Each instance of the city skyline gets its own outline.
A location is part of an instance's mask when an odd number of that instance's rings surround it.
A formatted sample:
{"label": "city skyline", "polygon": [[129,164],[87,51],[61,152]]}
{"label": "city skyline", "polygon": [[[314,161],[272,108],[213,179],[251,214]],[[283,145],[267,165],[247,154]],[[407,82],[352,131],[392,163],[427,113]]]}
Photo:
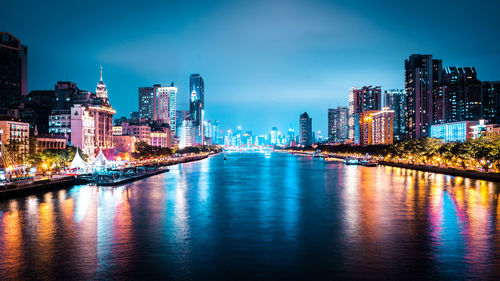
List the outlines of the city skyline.
{"label": "city skyline", "polygon": [[[109,96],[118,112],[116,116],[125,116],[137,109],[137,88],[146,85],[175,83],[179,90],[178,109],[189,108],[189,74],[201,73],[206,81],[206,120],[219,120],[224,128],[234,128],[239,125],[254,132],[265,133],[275,126],[285,132],[290,124],[298,131],[297,116],[306,110],[314,120],[313,129],[325,133],[327,124],[327,107],[346,106],[348,102],[348,93],[351,86],[380,85],[384,89],[404,89],[404,61],[412,53],[430,54],[443,60],[446,66],[475,66],[480,80],[497,80],[496,66],[500,60],[494,49],[500,39],[489,35],[500,26],[489,14],[498,9],[499,3],[483,2],[482,14],[474,13],[476,8],[460,3],[454,5],[434,4],[432,10],[422,14],[423,24],[412,23],[404,17],[406,9],[422,13],[425,5],[391,2],[392,11],[385,11],[375,4],[355,2],[334,4],[320,1],[308,4],[298,1],[248,4],[231,2],[150,5],[142,9],[126,2],[120,6],[108,4],[91,5],[81,11],[89,20],[70,20],[64,25],[57,24],[57,20],[47,21],[43,18],[51,14],[55,19],[79,7],[55,3],[39,6],[33,1],[5,4],[8,12],[4,18],[3,30],[10,32],[29,47],[28,91],[52,88],[57,81],[72,81],[84,89],[93,89],[100,64],[105,68]],[[156,10],[176,11],[165,25],[155,20]],[[24,21],[25,17],[42,25],[36,32]],[[450,21],[459,16],[468,17],[468,21]],[[361,40],[369,40],[372,44],[364,46],[357,44]],[[430,19],[437,13],[440,17],[439,21]],[[431,28],[438,21],[441,28]],[[137,17],[137,21],[127,21],[131,17]],[[374,44],[380,44],[381,48],[373,48]],[[21,10],[21,4],[30,7]],[[468,36],[456,36],[466,32]],[[448,30],[445,34],[437,30]]]}

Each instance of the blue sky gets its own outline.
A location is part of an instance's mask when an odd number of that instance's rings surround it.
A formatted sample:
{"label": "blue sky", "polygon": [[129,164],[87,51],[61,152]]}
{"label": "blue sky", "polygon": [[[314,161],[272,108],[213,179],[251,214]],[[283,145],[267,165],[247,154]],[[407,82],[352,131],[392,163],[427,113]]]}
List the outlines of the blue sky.
{"label": "blue sky", "polygon": [[384,89],[404,87],[404,59],[413,53],[429,53],[442,60],[445,66],[476,66],[480,80],[500,80],[499,66],[500,26],[500,1],[318,1],[92,1],[1,1],[0,29],[10,32],[29,47],[29,89],[50,89],[59,80],[75,81],[81,89],[94,90],[99,78],[99,65],[104,67],[104,81],[107,85],[112,106],[117,109],[119,117],[137,109],[137,87],[160,83],[165,84],[174,82],[179,89],[178,108],[188,108],[188,81],[190,73],[200,73],[205,81],[206,118],[220,121],[223,128],[233,128],[240,125],[257,133],[268,132],[273,125],[284,131],[291,125],[297,130],[299,115],[306,110],[312,118],[314,130],[326,131],[328,106],[347,105],[349,88],[353,86],[380,85]]}

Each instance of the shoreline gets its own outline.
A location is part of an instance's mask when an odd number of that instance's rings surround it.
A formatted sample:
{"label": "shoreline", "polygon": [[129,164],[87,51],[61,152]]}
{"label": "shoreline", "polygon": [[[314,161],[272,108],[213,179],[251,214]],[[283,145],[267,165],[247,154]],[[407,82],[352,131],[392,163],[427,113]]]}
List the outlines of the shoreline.
{"label": "shoreline", "polygon": [[[430,172],[454,176],[483,180],[496,182],[500,182],[500,173],[486,172],[477,171],[471,170],[464,170],[460,169],[430,166],[415,164],[409,164],[393,162],[390,161],[378,160],[379,165],[403,168],[408,169],[427,172]],[[311,157],[313,156],[313,153],[302,152],[294,153],[288,152],[292,155]],[[328,157],[335,158],[341,160],[343,160],[346,156],[336,154],[328,154]]]}
{"label": "shoreline", "polygon": [[[65,176],[59,178],[35,180],[30,181],[26,184],[13,182],[0,187],[0,200],[13,198],[17,196],[26,195],[36,195],[46,191],[58,189],[68,189],[74,187],[75,185],[79,185],[78,179],[74,176]],[[179,164],[192,162],[202,160],[219,153],[210,153],[206,155],[201,155],[191,156],[188,158],[178,162],[177,160],[160,163],[160,166],[166,167]],[[130,183],[134,181],[143,179],[166,172],[168,172],[168,168],[164,171],[148,174],[125,180],[123,184]],[[122,185],[120,183],[112,186]]]}
{"label": "shoreline", "polygon": [[492,173],[484,172],[469,170],[463,170],[451,168],[437,167],[429,166],[414,164],[409,164],[392,162],[386,161],[379,161],[380,166],[381,165],[409,169],[421,171],[430,172],[449,175],[454,176],[470,178],[489,181],[500,182],[500,173]]}

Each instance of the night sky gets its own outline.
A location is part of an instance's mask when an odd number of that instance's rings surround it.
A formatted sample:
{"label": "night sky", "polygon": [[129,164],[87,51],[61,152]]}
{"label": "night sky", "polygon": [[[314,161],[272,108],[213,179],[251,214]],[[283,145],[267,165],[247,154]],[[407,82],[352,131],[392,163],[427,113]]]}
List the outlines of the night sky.
{"label": "night sky", "polygon": [[137,110],[138,87],[174,82],[179,89],[178,108],[188,108],[188,91],[189,73],[200,73],[205,81],[206,119],[219,120],[224,128],[233,128],[239,125],[256,133],[268,132],[274,125],[284,132],[290,125],[297,130],[299,115],[306,110],[313,119],[313,127],[326,133],[328,106],[347,105],[349,88],[353,86],[380,85],[385,89],[404,87],[404,59],[413,53],[425,53],[443,59],[443,66],[475,66],[480,80],[500,80],[500,35],[500,1],[331,1],[122,1],[41,1],[4,0],[0,4],[0,30],[10,32],[29,48],[29,89],[52,89],[56,81],[65,80],[76,82],[81,89],[94,91],[99,78],[99,65],[104,67],[104,81],[108,87],[110,100],[119,117]]}

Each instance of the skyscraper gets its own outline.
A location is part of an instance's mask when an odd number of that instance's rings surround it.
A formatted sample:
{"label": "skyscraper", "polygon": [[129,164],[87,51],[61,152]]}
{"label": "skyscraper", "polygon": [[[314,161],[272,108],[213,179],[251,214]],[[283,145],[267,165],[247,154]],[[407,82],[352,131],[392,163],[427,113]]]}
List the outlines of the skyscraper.
{"label": "skyscraper", "polygon": [[374,86],[365,86],[361,88],[351,88],[349,100],[349,119],[348,123],[349,127],[349,139],[350,143],[360,145],[360,133],[359,122],[362,111],[373,110],[381,110],[381,86],[372,87]]}
{"label": "skyscraper", "polygon": [[494,81],[490,82],[486,81],[482,83],[482,117],[492,123],[500,123],[500,81]]}
{"label": "skyscraper", "polygon": [[149,121],[153,120],[154,102],[153,103],[154,95],[154,91],[153,87],[139,87],[139,117],[141,121]]}
{"label": "skyscraper", "polygon": [[442,69],[442,64],[441,60],[434,60],[431,55],[425,55],[415,54],[410,56],[408,60],[405,60],[405,89],[407,94],[406,105],[406,116],[405,121],[407,137],[412,138],[417,138],[424,137],[429,135],[429,126],[433,123],[434,117],[434,97],[433,99],[434,92],[440,82]]}
{"label": "skyscraper", "polygon": [[304,113],[300,115],[300,120],[299,124],[300,134],[299,142],[301,145],[308,146],[312,144],[312,119],[308,116],[307,112],[304,112]]}
{"label": "skyscraper", "polygon": [[345,143],[348,139],[348,113],[349,111],[347,107],[338,107],[335,109],[328,109],[328,141],[335,143]]}
{"label": "skyscraper", "polygon": [[435,91],[434,100],[434,124],[445,123],[468,120],[479,120],[481,117],[481,83],[477,78],[477,74],[474,67],[445,67],[442,73],[441,82]]}
{"label": "skyscraper", "polygon": [[176,133],[176,101],[177,89],[173,83],[168,87],[162,86],[158,84],[153,86],[154,97],[153,100],[153,120],[160,121],[169,125],[171,129],[171,133],[174,134]]}
{"label": "skyscraper", "polygon": [[393,126],[394,130],[394,140],[402,140],[405,136],[405,118],[406,96],[406,92],[402,89],[391,89],[385,91],[384,96],[384,107],[388,107],[394,111],[394,116],[393,120],[394,122]]}
{"label": "skyscraper", "polygon": [[8,106],[14,103],[22,97],[27,95],[27,47],[21,44],[19,39],[6,32],[0,32],[0,106]]}
{"label": "skyscraper", "polygon": [[200,74],[190,74],[190,112],[194,129],[195,127],[196,142],[202,144],[203,144],[203,137],[204,135],[203,130],[204,108],[204,81]]}

